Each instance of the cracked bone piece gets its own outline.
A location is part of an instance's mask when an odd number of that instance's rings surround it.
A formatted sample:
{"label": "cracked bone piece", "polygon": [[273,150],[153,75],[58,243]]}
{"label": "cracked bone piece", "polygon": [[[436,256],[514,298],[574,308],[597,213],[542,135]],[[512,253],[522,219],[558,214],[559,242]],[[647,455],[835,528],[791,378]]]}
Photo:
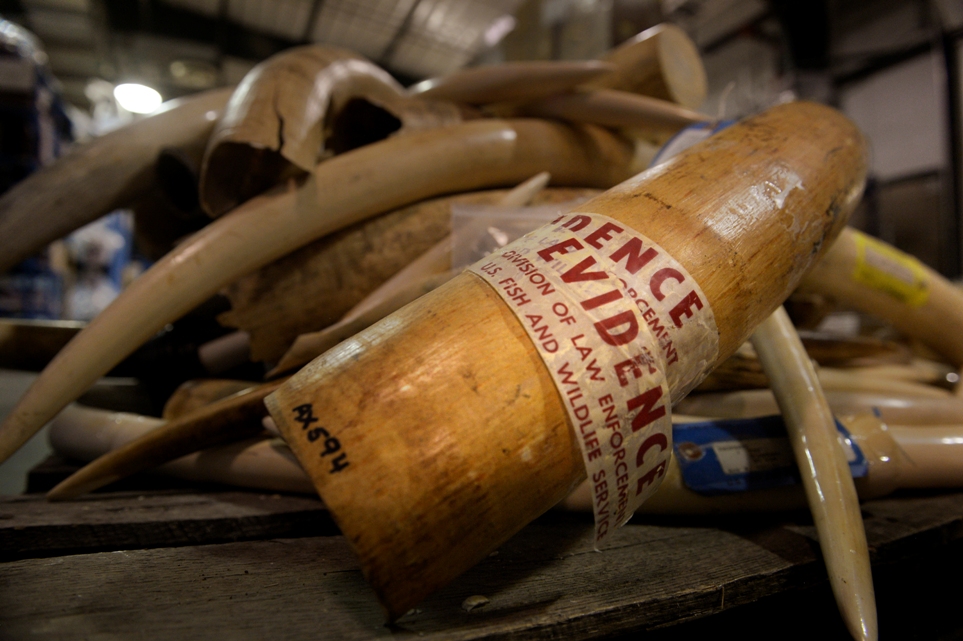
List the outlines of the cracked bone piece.
{"label": "cracked bone piece", "polygon": [[159,151],[168,146],[188,146],[209,136],[232,90],[217,89],[183,99],[168,102],[156,113],[89,142],[77,145],[61,158],[18,183],[0,197],[0,272],[5,271],[51,242],[133,200],[154,185],[154,168]]}
{"label": "cracked bone piece", "polygon": [[617,70],[613,64],[599,61],[520,61],[488,66],[483,66],[460,70],[449,75],[426,80],[414,85],[407,90],[409,95],[425,98],[440,99],[479,105],[507,102],[526,102],[554,94],[572,90],[579,85],[604,75],[613,73]]}
{"label": "cracked bone piece", "polygon": [[[391,620],[397,618],[429,594],[468,569],[560,499],[585,476],[585,463],[558,390],[522,324],[498,293],[473,273],[464,273],[318,357],[265,400],[273,417],[361,561],[363,571]],[[718,331],[718,356],[695,363],[683,376],[696,380],[738,348],[755,327],[783,301],[842,228],[861,194],[867,168],[864,137],[844,116],[824,106],[800,102],[779,106],[723,131],[675,157],[579,206],[576,211],[606,216],[642,234],[680,264],[704,292]],[[337,442],[336,455],[322,457],[301,428],[315,417]]]}
{"label": "cracked bone piece", "polygon": [[631,175],[633,157],[627,144],[603,129],[590,126],[569,126],[534,120],[481,120],[389,139],[338,156],[320,165],[303,185],[260,196],[206,226],[139,277],[55,357],[0,426],[0,462],[7,459],[47,421],[157,331],[208,298],[227,283],[323,235],[381,212],[439,194],[515,184],[540,171],[550,171],[557,183],[596,186],[611,185]]}
{"label": "cracked bone piece", "polygon": [[248,73],[231,97],[223,117],[210,137],[202,165],[200,187],[201,206],[215,218],[276,184],[285,176],[312,171],[326,153],[340,152],[379,140],[400,129],[412,131],[454,124],[461,120],[461,111],[454,105],[438,101],[412,100],[406,96],[402,87],[384,70],[355,53],[332,46],[313,44],[286,50],[262,62]]}
{"label": "cracked bone piece", "polygon": [[751,340],[766,373],[784,419],[807,499],[817,530],[821,549],[837,604],[847,629],[854,638],[863,641],[874,641],[878,638],[876,606],[868,547],[857,494],[832,413],[824,396],[813,366],[784,308],[780,307],[756,329]]}

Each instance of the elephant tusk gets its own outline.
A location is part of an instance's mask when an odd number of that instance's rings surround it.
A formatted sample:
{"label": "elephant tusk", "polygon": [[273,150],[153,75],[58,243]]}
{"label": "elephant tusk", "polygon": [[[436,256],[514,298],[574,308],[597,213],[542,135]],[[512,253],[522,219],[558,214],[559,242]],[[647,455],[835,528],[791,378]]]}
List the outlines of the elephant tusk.
{"label": "elephant tusk", "polygon": [[[908,425],[949,424],[958,421],[963,414],[963,400],[946,396],[939,398],[932,398],[888,392],[833,390],[821,382],[830,407],[836,416],[870,412],[875,412],[884,422]],[[779,408],[770,389],[756,389],[727,392],[716,392],[690,395],[677,404],[676,409],[683,414],[723,419],[756,418],[779,413]]]}
{"label": "elephant tusk", "polygon": [[419,82],[408,89],[408,95],[424,98],[439,99],[478,105],[506,102],[526,102],[554,94],[569,91],[582,84],[599,77],[617,71],[614,64],[598,61],[522,61],[496,65],[475,67],[458,71],[452,74]]}
{"label": "elephant tusk", "polygon": [[[24,179],[0,197],[0,272],[5,271],[53,241],[129,202],[148,189],[154,183],[154,167],[159,152],[167,146],[189,146],[209,136],[232,90],[218,89],[185,99],[169,102],[157,113],[92,141],[77,146],[57,161]],[[37,224],[38,216],[42,217],[44,224]]]}
{"label": "elephant tusk", "polygon": [[656,136],[670,134],[692,124],[711,121],[709,117],[671,102],[633,93],[608,89],[559,94],[526,104],[518,108],[518,112],[524,115],[542,118],[551,118],[616,128],[630,128],[641,133]]}
{"label": "elephant tusk", "polygon": [[957,368],[963,365],[963,293],[945,278],[916,259],[885,243],[848,227],[800,285],[800,292],[815,292],[845,303],[855,309],[884,319],[902,333],[921,340]]}
{"label": "elephant tusk", "polygon": [[585,83],[584,87],[590,89],[613,89],[646,95],[670,101],[691,109],[698,109],[706,98],[708,91],[706,73],[696,45],[681,28],[669,23],[663,23],[646,30],[607,53],[601,59],[617,66],[615,71]]}
{"label": "elephant tusk", "polygon": [[0,427],[0,462],[7,459],[48,420],[158,330],[218,291],[225,284],[321,236],[380,212],[438,194],[515,183],[548,169],[560,184],[609,185],[631,174],[631,153],[626,144],[602,129],[570,127],[539,121],[475,121],[439,130],[431,130],[390,139],[349,152],[321,164],[303,186],[258,197],[197,232],[141,276],[55,357]]}
{"label": "elephant tusk", "polygon": [[268,413],[262,399],[280,386],[281,382],[273,382],[243,391],[198,408],[164,424],[116,449],[110,451],[76,472],[49,491],[46,496],[49,501],[68,500],[92,491],[140,471],[154,467],[200,450],[255,436],[264,431],[260,419]]}
{"label": "elephant tusk", "polygon": [[[578,394],[561,393],[523,324],[501,295],[474,273],[464,273],[315,359],[265,401],[274,419],[360,559],[364,573],[391,619],[397,618],[430,593],[463,572],[564,496],[587,473],[578,441],[587,437],[569,420],[565,403]],[[718,338],[718,352],[689,360],[692,365],[674,371],[667,395],[678,400],[721,359],[730,355],[791,291],[845,224],[860,195],[865,177],[866,152],[862,136],[852,124],[832,109],[808,103],[782,105],[723,131],[666,162],[579,206],[564,218],[594,242],[612,228],[584,221],[603,215],[644,235],[676,260],[703,292],[717,328],[700,332],[694,350]],[[305,435],[313,425],[323,425],[328,436],[322,446]],[[629,456],[635,466],[648,450],[637,447]],[[620,384],[611,368],[603,374],[617,391]],[[633,290],[641,299],[652,286]],[[558,344],[567,341],[557,322]],[[642,420],[656,412],[648,405]]]}
{"label": "elephant tusk", "polygon": [[822,552],[835,598],[846,627],[854,638],[866,641],[878,639],[876,606],[868,547],[856,490],[832,413],[824,396],[812,364],[784,308],[780,307],[756,329],[751,340],[766,373],[784,419],[809,506],[816,526]]}
{"label": "elephant tusk", "polygon": [[[160,467],[157,471],[179,478],[200,482],[214,482],[256,489],[316,495],[313,486],[287,446],[278,439],[266,439],[258,437],[212,448],[174,460]],[[55,452],[63,456],[84,461],[94,460],[164,425],[164,420],[140,415],[89,408],[73,404],[66,408],[52,423],[49,434],[51,445]]]}

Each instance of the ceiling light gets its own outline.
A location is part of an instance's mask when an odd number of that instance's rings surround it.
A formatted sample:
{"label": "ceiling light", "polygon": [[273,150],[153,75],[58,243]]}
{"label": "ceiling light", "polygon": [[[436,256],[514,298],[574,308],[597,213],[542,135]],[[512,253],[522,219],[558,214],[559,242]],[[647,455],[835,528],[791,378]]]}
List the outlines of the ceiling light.
{"label": "ceiling light", "polygon": [[113,91],[115,99],[121,107],[132,113],[145,114],[155,111],[162,104],[162,97],[157,91],[144,85],[133,83],[124,83],[116,86]]}

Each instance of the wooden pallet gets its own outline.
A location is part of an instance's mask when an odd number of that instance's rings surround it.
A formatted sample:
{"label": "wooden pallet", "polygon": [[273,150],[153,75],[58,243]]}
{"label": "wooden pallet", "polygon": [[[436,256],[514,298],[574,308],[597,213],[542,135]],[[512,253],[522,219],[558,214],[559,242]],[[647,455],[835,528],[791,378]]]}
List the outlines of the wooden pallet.
{"label": "wooden pallet", "polygon": [[[0,498],[0,639],[187,639],[213,636],[229,639],[365,639],[393,635],[422,639],[575,639],[637,637],[664,639],[738,633],[741,639],[847,638],[834,607],[812,527],[805,514],[702,520],[639,520],[625,527],[603,553],[592,550],[590,518],[553,512],[533,523],[484,562],[429,599],[392,626],[388,626],[349,549],[317,499],[246,492],[181,490],[101,493],[72,503],[48,504],[38,495]],[[873,556],[883,638],[956,638],[955,603],[960,590],[942,591],[931,582],[940,577],[956,586],[963,563],[963,493],[903,496],[864,504],[865,522]]]}

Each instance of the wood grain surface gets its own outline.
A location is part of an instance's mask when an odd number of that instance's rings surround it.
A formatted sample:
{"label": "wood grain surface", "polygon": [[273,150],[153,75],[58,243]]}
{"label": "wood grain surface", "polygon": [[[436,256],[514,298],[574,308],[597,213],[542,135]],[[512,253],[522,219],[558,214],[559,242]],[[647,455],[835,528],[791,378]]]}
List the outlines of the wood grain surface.
{"label": "wood grain surface", "polygon": [[[291,499],[251,494],[185,494],[149,495],[106,495],[68,505],[50,506],[28,496],[0,500],[0,531],[13,529],[17,519],[33,523],[25,528],[76,529],[82,521],[112,552],[26,559],[0,563],[0,639],[185,639],[218,637],[236,639],[366,639],[395,636],[435,639],[570,639],[615,638],[647,632],[645,639],[690,638],[698,630],[723,635],[737,630],[742,639],[800,638],[818,631],[822,639],[846,638],[832,601],[811,524],[803,514],[724,520],[651,520],[627,525],[604,553],[593,552],[591,520],[552,513],[536,521],[476,567],[390,626],[384,625],[381,610],[344,538],[337,535],[227,543],[201,536],[189,546],[148,549],[149,543],[121,542],[122,523],[151,524],[157,530],[176,531],[189,515],[207,514],[210,521],[299,513]],[[869,502],[863,506],[881,603],[882,634],[916,630],[915,638],[931,638],[932,624],[949,625],[938,596],[926,606],[935,589],[906,580],[951,572],[959,563],[963,521],[963,493],[913,496]],[[489,602],[466,613],[462,606],[472,596],[485,596]],[[945,560],[939,567],[919,565],[936,557]],[[260,536],[303,536],[278,530]]]}

